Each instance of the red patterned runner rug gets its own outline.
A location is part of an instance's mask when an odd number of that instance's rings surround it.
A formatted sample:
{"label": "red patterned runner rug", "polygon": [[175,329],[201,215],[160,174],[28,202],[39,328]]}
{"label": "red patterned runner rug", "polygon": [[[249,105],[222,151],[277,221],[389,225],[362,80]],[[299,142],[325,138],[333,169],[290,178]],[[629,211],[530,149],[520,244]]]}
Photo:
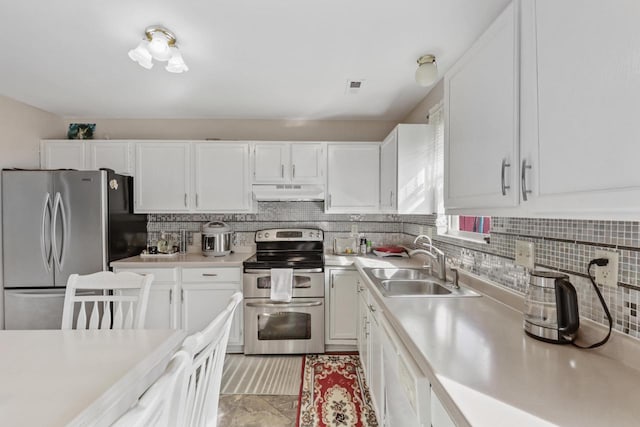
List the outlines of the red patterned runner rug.
{"label": "red patterned runner rug", "polygon": [[358,355],[325,354],[327,355],[309,355],[305,356],[297,422],[298,427],[378,427],[368,388],[364,381],[364,376]]}

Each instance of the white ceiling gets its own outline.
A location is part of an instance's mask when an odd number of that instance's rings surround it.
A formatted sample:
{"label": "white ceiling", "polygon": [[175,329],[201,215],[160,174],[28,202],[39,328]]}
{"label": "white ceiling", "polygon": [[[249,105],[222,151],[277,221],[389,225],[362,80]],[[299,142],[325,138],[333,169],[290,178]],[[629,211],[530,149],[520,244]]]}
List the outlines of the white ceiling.
{"label": "white ceiling", "polygon": [[[426,53],[436,54],[440,72],[446,71],[500,12],[509,0],[187,0],[113,0],[109,1],[85,0],[21,0],[5,2],[0,19],[3,37],[0,93],[62,116],[104,118],[215,118],[400,120],[428,93],[428,89],[417,86],[414,81],[417,57]],[[163,62],[148,71],[130,60],[126,53],[141,40],[145,26],[162,24],[176,34],[181,51],[190,71],[182,75],[165,72]],[[358,95],[345,95],[347,79],[367,79]]]}

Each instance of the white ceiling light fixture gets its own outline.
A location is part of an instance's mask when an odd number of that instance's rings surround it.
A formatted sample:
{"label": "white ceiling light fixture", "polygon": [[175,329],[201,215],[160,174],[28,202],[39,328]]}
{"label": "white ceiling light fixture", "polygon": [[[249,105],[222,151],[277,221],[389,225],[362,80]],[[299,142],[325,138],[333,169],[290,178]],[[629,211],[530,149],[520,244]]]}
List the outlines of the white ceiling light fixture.
{"label": "white ceiling light fixture", "polygon": [[145,29],[145,37],[135,49],[130,50],[128,54],[130,58],[144,68],[150,70],[153,66],[153,59],[160,61],[168,61],[165,69],[170,72],[175,73],[181,73],[189,70],[182,57],[176,45],[176,38],[174,34],[165,28],[158,26],[152,26]]}
{"label": "white ceiling light fixture", "polygon": [[433,84],[436,80],[438,76],[438,72],[437,67],[436,60],[435,56],[430,54],[426,54],[417,59],[418,67],[415,73],[415,79],[417,83],[421,86],[429,86]]}

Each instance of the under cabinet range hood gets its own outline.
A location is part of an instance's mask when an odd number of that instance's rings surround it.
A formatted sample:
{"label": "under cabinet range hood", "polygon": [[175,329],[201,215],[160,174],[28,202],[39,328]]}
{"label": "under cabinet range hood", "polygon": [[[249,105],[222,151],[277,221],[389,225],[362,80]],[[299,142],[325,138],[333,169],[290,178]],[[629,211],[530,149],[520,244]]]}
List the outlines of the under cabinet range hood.
{"label": "under cabinet range hood", "polygon": [[262,184],[258,185],[253,185],[253,192],[255,200],[260,201],[313,201],[324,200],[325,197],[324,186],[309,184],[287,184],[267,185]]}

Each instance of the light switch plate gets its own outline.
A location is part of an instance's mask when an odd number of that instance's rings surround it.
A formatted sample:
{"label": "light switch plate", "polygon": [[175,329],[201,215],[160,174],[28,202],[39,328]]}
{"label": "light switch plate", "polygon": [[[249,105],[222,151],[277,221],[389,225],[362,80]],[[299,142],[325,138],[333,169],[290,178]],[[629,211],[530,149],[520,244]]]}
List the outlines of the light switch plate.
{"label": "light switch plate", "polygon": [[617,287],[618,279],[618,272],[619,254],[616,252],[599,250],[595,252],[597,258],[606,258],[609,260],[609,264],[603,267],[595,266],[595,280],[597,284],[610,287]]}
{"label": "light switch plate", "polygon": [[535,265],[535,251],[534,242],[522,241],[517,240],[516,243],[515,257],[515,261],[516,265],[519,265],[529,269],[534,269]]}

